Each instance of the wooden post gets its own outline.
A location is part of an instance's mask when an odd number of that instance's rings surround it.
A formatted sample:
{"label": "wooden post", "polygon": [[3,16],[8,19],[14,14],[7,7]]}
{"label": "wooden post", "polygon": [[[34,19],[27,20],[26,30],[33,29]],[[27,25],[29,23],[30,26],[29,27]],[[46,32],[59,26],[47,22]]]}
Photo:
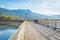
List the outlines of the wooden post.
{"label": "wooden post", "polygon": [[54,28],[56,31],[57,23],[57,22],[54,22]]}

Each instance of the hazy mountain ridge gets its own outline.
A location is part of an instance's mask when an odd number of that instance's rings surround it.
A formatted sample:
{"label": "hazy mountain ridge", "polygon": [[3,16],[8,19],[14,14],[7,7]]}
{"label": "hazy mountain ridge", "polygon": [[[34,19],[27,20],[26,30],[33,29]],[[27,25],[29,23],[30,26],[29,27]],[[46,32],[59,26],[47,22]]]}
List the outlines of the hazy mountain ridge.
{"label": "hazy mountain ridge", "polygon": [[2,8],[0,8],[0,16],[3,15],[16,16],[20,17],[21,18],[33,19],[31,18],[36,19],[60,19],[60,16],[57,15],[53,16],[47,16],[42,14],[38,14],[33,12],[30,10],[20,9],[10,10]]}

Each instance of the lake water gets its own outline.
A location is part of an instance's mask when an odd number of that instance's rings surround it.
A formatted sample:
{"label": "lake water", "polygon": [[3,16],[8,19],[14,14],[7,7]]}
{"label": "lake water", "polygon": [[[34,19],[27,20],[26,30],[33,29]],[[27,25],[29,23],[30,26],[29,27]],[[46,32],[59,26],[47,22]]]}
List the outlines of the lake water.
{"label": "lake water", "polygon": [[8,26],[4,25],[6,26],[0,25],[0,40],[8,40],[11,35],[15,32],[16,28],[9,26]]}

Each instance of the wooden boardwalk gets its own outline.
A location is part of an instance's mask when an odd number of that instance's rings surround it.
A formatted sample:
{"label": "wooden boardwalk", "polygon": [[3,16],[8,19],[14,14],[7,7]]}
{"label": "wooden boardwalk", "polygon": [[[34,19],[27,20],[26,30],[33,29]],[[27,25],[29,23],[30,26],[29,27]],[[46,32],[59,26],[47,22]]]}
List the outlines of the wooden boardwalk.
{"label": "wooden boardwalk", "polygon": [[16,31],[9,39],[10,40],[60,40],[60,32],[58,32],[52,29],[50,29],[44,26],[40,25],[30,22],[25,21]]}

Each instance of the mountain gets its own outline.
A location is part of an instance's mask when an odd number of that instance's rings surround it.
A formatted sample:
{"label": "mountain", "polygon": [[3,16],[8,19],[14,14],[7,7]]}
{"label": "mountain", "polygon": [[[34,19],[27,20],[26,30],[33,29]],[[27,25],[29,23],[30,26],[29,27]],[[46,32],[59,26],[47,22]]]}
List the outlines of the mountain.
{"label": "mountain", "polygon": [[60,15],[52,15],[54,16],[50,16],[53,17],[55,19],[60,19]]}
{"label": "mountain", "polygon": [[[20,18],[33,19],[54,19],[57,15],[55,17],[51,16],[47,16],[42,14],[39,14],[35,13],[28,9],[19,9],[11,10],[3,8],[0,8],[0,16],[3,15],[16,16],[20,17]],[[56,18],[59,18],[60,16],[58,17]]]}

